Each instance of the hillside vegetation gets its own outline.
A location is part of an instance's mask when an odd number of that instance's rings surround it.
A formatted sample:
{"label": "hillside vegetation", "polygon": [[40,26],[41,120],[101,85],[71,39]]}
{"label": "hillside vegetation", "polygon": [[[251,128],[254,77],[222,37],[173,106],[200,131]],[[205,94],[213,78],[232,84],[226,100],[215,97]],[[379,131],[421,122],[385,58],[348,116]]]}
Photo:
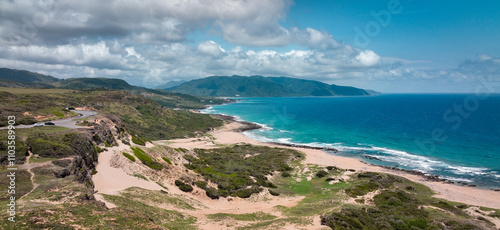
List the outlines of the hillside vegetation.
{"label": "hillside vegetation", "polygon": [[[20,124],[30,124],[36,121],[32,117],[36,115],[42,115],[59,111],[64,112],[66,107],[81,107],[88,106],[94,108],[104,115],[122,121],[125,129],[133,135],[152,140],[177,138],[180,137],[195,136],[197,132],[203,132],[221,125],[222,121],[213,118],[208,115],[192,113],[187,111],[175,111],[171,109],[162,107],[161,105],[140,95],[136,95],[121,91],[95,90],[86,90],[84,91],[76,91],[64,93],[24,94],[13,94],[5,92],[0,92],[1,101],[0,102],[1,111],[0,112],[1,119],[0,126],[5,126],[7,121],[6,116],[13,115],[17,117],[16,121]],[[50,112],[45,108],[53,108]],[[27,113],[31,115],[22,115]]]}
{"label": "hillside vegetation", "polygon": [[334,85],[330,85],[316,81],[299,79],[284,77],[270,77],[254,76],[248,77],[236,76],[216,76],[193,80],[182,84],[178,86],[167,89],[168,90],[181,93],[187,93],[199,96],[213,96],[232,97],[236,96],[249,97],[279,97],[302,96],[363,96],[371,94],[362,89],[351,87]]}
{"label": "hillside vegetation", "polygon": [[0,79],[17,82],[30,83],[41,83],[46,84],[48,85],[53,84],[59,81],[57,78],[50,76],[32,72],[24,70],[19,70],[4,68],[0,68]]}

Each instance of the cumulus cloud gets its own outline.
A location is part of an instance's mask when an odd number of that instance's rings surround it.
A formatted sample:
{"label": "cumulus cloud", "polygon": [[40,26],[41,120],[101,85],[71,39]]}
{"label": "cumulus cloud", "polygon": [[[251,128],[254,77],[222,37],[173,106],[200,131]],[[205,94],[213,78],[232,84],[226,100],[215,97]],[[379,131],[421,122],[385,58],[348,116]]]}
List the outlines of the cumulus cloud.
{"label": "cumulus cloud", "polygon": [[370,50],[364,50],[366,51],[361,51],[356,58],[356,60],[360,63],[365,66],[371,66],[375,65],[379,62],[380,58],[376,53]]}
{"label": "cumulus cloud", "polygon": [[200,53],[208,55],[213,57],[218,58],[222,57],[224,55],[225,51],[220,45],[213,41],[205,41],[207,42],[203,42],[198,45],[198,50]]}

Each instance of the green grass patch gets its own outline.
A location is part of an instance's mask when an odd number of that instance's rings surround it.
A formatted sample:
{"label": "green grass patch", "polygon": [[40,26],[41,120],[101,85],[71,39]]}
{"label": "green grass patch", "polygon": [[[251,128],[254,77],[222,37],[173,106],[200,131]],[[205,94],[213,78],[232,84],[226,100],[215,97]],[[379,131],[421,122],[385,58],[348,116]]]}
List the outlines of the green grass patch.
{"label": "green grass patch", "polygon": [[164,168],[163,165],[155,161],[140,148],[138,147],[130,147],[132,150],[134,154],[142,163],[151,168],[156,170],[160,170]]}
{"label": "green grass patch", "polygon": [[171,160],[165,157],[162,157],[163,160],[167,163],[171,165],[172,165],[172,162],[170,161]]}
{"label": "green grass patch", "polygon": [[276,216],[266,213],[259,211],[261,212],[257,212],[245,214],[236,214],[222,213],[210,214],[206,216],[210,219],[219,220],[228,219],[232,219],[240,221],[262,221],[273,220],[277,218]]}
{"label": "green grass patch", "polygon": [[141,174],[135,173],[134,172],[133,176],[144,180],[149,181],[146,177]]}
{"label": "green grass patch", "polygon": [[49,158],[41,157],[34,155],[31,158],[30,156],[29,163],[41,163],[54,160],[57,160],[57,158]]}
{"label": "green grass patch", "polygon": [[134,144],[145,146],[145,141],[144,141],[139,137],[137,137],[134,135],[133,134],[131,139]]}
{"label": "green grass patch", "polygon": [[123,155],[131,161],[134,162],[136,161],[135,157],[134,157],[131,155],[125,152],[122,152]]}

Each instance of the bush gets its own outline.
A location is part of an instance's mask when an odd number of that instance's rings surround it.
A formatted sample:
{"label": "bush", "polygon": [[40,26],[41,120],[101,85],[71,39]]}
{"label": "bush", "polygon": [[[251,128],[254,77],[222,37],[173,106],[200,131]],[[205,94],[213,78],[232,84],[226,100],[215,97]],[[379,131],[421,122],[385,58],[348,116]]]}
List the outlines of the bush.
{"label": "bush", "polygon": [[281,193],[272,190],[268,190],[271,195],[275,196],[279,196],[280,194]]}
{"label": "bush", "polygon": [[121,153],[127,158],[133,162],[137,161],[136,160],[135,157],[134,157],[131,155],[127,153],[123,152]]}
{"label": "bush", "polygon": [[280,175],[282,175],[282,177],[289,177],[292,175],[288,172],[284,172]]}
{"label": "bush", "polygon": [[167,158],[166,157],[162,157],[163,160],[169,164],[172,165],[171,161]]}
{"label": "bush", "polygon": [[196,186],[202,189],[206,189],[207,183],[206,181],[196,181],[195,184]]}
{"label": "bush", "polygon": [[276,188],[278,187],[271,182],[266,182],[262,185],[265,187],[270,188]]}
{"label": "bush", "polygon": [[317,171],[316,176],[319,178],[321,178],[326,176],[327,174],[328,176],[328,172],[327,172],[323,170],[322,170],[318,172]]}
{"label": "bush", "polygon": [[137,137],[133,135],[132,136],[132,142],[135,144],[145,146],[145,142],[138,137]]}
{"label": "bush", "polygon": [[185,153],[188,152],[188,149],[184,148],[179,148],[175,150],[177,150],[177,151]]}
{"label": "bush", "polygon": [[337,170],[338,168],[334,166],[327,166],[327,168],[326,166],[327,170],[333,170],[333,169]]}
{"label": "bush", "polygon": [[251,196],[252,192],[250,189],[240,189],[231,194],[231,196],[236,196],[242,198],[249,198]]}
{"label": "bush", "polygon": [[211,187],[207,187],[205,191],[206,191],[206,194],[209,198],[214,199],[219,199],[220,194],[218,190],[215,188]]}
{"label": "bush", "polygon": [[179,180],[175,180],[175,184],[181,191],[185,192],[189,192],[193,191],[193,187],[190,185],[183,182]]}
{"label": "bush", "polygon": [[144,163],[144,162],[149,161],[153,161],[152,158],[151,158],[147,155],[146,154],[141,148],[137,147],[129,147],[133,150],[134,154],[140,161]]}

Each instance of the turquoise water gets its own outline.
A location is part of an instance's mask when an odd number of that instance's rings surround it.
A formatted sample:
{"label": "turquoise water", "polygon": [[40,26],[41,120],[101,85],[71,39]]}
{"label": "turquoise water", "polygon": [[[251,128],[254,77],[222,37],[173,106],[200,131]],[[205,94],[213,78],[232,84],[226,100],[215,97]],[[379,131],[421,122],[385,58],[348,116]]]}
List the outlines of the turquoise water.
{"label": "turquoise water", "polygon": [[[497,147],[500,143],[500,95],[381,95],[369,97],[312,97],[290,98],[242,98],[236,103],[211,107],[203,112],[224,114],[236,116],[240,119],[261,124],[265,128],[244,132],[248,137],[263,141],[333,147],[340,150],[339,155],[361,158],[365,161],[375,164],[409,169],[440,176],[441,178],[459,182],[465,182],[487,188],[500,188],[500,151]],[[377,159],[366,159],[367,155]]]}

